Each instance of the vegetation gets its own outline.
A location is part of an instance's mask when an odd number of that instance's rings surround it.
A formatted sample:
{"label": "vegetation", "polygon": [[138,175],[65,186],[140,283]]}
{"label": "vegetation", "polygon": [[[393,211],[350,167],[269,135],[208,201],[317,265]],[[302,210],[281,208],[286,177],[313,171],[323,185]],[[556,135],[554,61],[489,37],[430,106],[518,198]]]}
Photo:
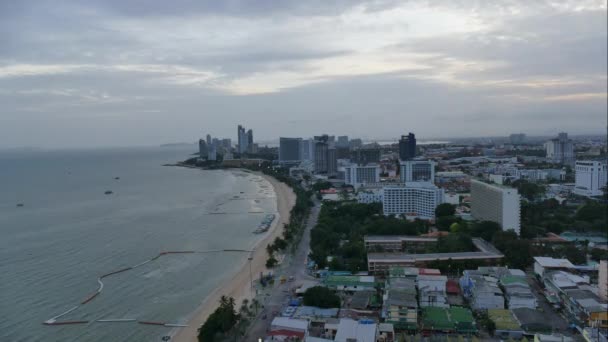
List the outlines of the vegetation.
{"label": "vegetation", "polygon": [[437,218],[442,217],[449,216],[453,216],[455,213],[455,207],[453,204],[447,203],[442,203],[437,206],[435,210],[435,214]]}
{"label": "vegetation", "polygon": [[[381,204],[377,203],[369,204],[362,204],[351,202],[329,202],[324,204],[320,211],[318,223],[311,231],[311,259],[321,268],[328,266],[333,269],[349,270],[355,272],[366,269],[366,252],[363,240],[364,235],[416,235],[428,232],[428,224],[423,221],[417,221],[411,222],[390,216],[386,217],[382,215]],[[334,260],[328,265],[327,256],[333,256]]]}
{"label": "vegetation", "polygon": [[308,289],[304,292],[303,299],[304,305],[310,306],[314,306],[322,308],[340,308],[340,299],[333,291],[326,287],[322,286],[316,286]]}
{"label": "vegetation", "polygon": [[511,185],[518,189],[519,194],[530,201],[535,201],[541,198],[545,194],[546,190],[545,186],[522,179],[514,181]]}
{"label": "vegetation", "polygon": [[606,235],[606,228],[608,225],[608,221],[606,217],[606,205],[595,201],[590,201],[578,208],[559,204],[554,198],[537,203],[530,203],[522,202],[521,207],[522,228],[521,233],[522,238],[534,238],[538,236],[543,236],[549,232],[559,234],[567,230],[579,232],[600,232]]}
{"label": "vegetation", "polygon": [[235,310],[235,303],[234,298],[230,297],[222,296],[220,300],[220,306],[211,314],[203,325],[199,328],[198,341],[211,342],[221,340],[223,336],[227,334],[237,323],[241,317]]}
{"label": "vegetation", "polygon": [[275,267],[278,262],[273,253],[284,251],[290,246],[294,249],[301,237],[305,227],[305,223],[312,205],[311,199],[312,192],[304,189],[299,181],[288,176],[288,169],[282,168],[275,168],[271,167],[270,163],[264,163],[259,167],[249,167],[250,170],[259,171],[276,179],[290,186],[296,195],[296,201],[294,206],[290,212],[290,220],[288,224],[284,225],[283,238],[277,237],[272,244],[267,246],[267,250],[269,257],[266,263],[266,267],[270,268]]}
{"label": "vegetation", "polygon": [[483,311],[479,311],[477,315],[476,319],[482,328],[487,331],[490,336],[493,337],[496,330],[496,325],[494,321],[488,316],[487,312]]}

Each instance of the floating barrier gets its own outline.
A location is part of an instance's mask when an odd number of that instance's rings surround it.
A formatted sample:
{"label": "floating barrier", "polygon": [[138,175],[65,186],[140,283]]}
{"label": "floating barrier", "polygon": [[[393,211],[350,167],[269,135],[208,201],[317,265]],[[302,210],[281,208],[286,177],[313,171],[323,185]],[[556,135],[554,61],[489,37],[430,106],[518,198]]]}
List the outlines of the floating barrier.
{"label": "floating barrier", "polygon": [[[220,249],[216,250],[196,251],[193,250],[177,251],[165,251],[161,252],[152,258],[130,267],[126,267],[118,270],[101,275],[96,279],[99,285],[97,291],[87,297],[77,305],[64,312],[49,319],[43,322],[44,325],[54,326],[55,325],[67,325],[86,324],[90,322],[85,320],[58,321],[58,319],[74,311],[90,302],[100,295],[103,290],[104,286],[102,279],[114,275],[138,268],[158,259],[162,256],[180,254],[202,254],[224,252],[231,252],[252,253],[254,250],[234,249]],[[146,325],[160,325],[168,327],[186,327],[187,325],[176,324],[172,323],[145,321],[138,321],[135,319],[101,319],[95,321],[102,323],[112,323],[135,322]]]}

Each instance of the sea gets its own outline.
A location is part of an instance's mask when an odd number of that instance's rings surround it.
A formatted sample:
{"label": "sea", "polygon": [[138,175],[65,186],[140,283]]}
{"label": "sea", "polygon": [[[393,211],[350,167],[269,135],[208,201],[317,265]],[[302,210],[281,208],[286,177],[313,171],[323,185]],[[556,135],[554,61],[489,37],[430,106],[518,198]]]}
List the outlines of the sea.
{"label": "sea", "polygon": [[212,290],[236,273],[247,260],[248,253],[222,252],[166,255],[135,269],[104,278],[103,292],[90,301],[57,321],[89,321],[85,324],[46,326],[43,322],[75,306],[97,290],[100,275],[142,263],[164,251],[204,251],[228,249],[252,249],[264,235],[251,233],[268,213],[276,213],[276,196],[271,185],[260,176],[238,170],[202,170],[162,165],[191,158],[192,148],[149,148],[0,152],[0,341],[160,341],[172,331],[169,327],[138,324],[134,322],[108,323],[96,322],[101,319],[128,319],[183,324]]}

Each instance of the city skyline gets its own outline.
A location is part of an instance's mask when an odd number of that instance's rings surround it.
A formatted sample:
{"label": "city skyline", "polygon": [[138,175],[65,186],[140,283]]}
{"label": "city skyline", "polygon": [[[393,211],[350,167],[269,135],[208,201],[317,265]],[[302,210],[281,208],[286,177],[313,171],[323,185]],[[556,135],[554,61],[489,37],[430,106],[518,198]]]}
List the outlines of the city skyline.
{"label": "city skyline", "polygon": [[24,1],[0,4],[0,28],[4,32],[0,58],[0,148],[32,146],[49,148],[148,145],[180,141],[196,141],[203,130],[234,139],[234,124],[239,123],[256,132],[256,142],[286,136],[307,136],[312,132],[325,131],[360,137],[397,137],[410,130],[422,138],[504,136],[524,130],[525,134],[551,136],[563,130],[572,135],[605,133],[607,125],[606,1],[563,1],[558,3],[521,1],[476,3],[471,1],[430,4],[425,1],[382,1],[298,2],[202,2],[178,1],[169,6],[164,2],[137,3],[113,1],[88,1],[86,6],[78,2]]}

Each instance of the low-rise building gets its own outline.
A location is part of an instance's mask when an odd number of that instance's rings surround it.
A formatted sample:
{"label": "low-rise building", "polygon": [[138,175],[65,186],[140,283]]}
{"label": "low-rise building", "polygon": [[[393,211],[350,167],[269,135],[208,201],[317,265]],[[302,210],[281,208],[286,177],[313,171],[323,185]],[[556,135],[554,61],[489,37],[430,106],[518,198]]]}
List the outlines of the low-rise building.
{"label": "low-rise building", "polygon": [[272,321],[269,331],[266,336],[270,336],[274,339],[281,340],[285,340],[297,338],[303,340],[307,335],[309,323],[307,320],[289,318],[287,317],[275,317]]}
{"label": "low-rise building", "polygon": [[463,271],[463,275],[460,279],[460,285],[463,291],[464,296],[469,299],[472,309],[476,310],[497,309],[504,309],[504,299],[502,291],[498,285],[498,282],[496,278],[487,276],[469,275],[467,271]]}
{"label": "low-rise building", "polygon": [[512,309],[524,307],[533,309],[538,306],[537,300],[532,291],[525,277],[509,275],[505,275],[500,278],[500,284],[503,288],[507,302],[508,308]]}
{"label": "low-rise building", "polygon": [[447,299],[446,289],[447,277],[439,275],[418,275],[417,280],[417,285],[419,292],[419,301],[421,307],[442,307],[446,308],[449,307]]}
{"label": "low-rise building", "polygon": [[358,291],[374,291],[376,284],[374,276],[361,276],[355,275],[347,276],[329,275],[322,283],[329,288],[339,291],[355,292]]}
{"label": "low-rise building", "polygon": [[489,309],[487,312],[489,317],[496,325],[496,329],[494,335],[502,339],[513,339],[520,340],[523,336],[524,332],[510,310],[502,309]]}
{"label": "low-rise building", "polygon": [[567,270],[574,269],[574,265],[570,261],[566,259],[556,259],[548,257],[534,257],[534,272],[537,276],[542,278],[547,271],[563,270]]}
{"label": "low-rise building", "polygon": [[395,329],[414,331],[417,329],[418,315],[418,305],[416,297],[415,280],[408,278],[389,278],[384,297],[384,302],[382,315],[386,322],[392,324]]}

